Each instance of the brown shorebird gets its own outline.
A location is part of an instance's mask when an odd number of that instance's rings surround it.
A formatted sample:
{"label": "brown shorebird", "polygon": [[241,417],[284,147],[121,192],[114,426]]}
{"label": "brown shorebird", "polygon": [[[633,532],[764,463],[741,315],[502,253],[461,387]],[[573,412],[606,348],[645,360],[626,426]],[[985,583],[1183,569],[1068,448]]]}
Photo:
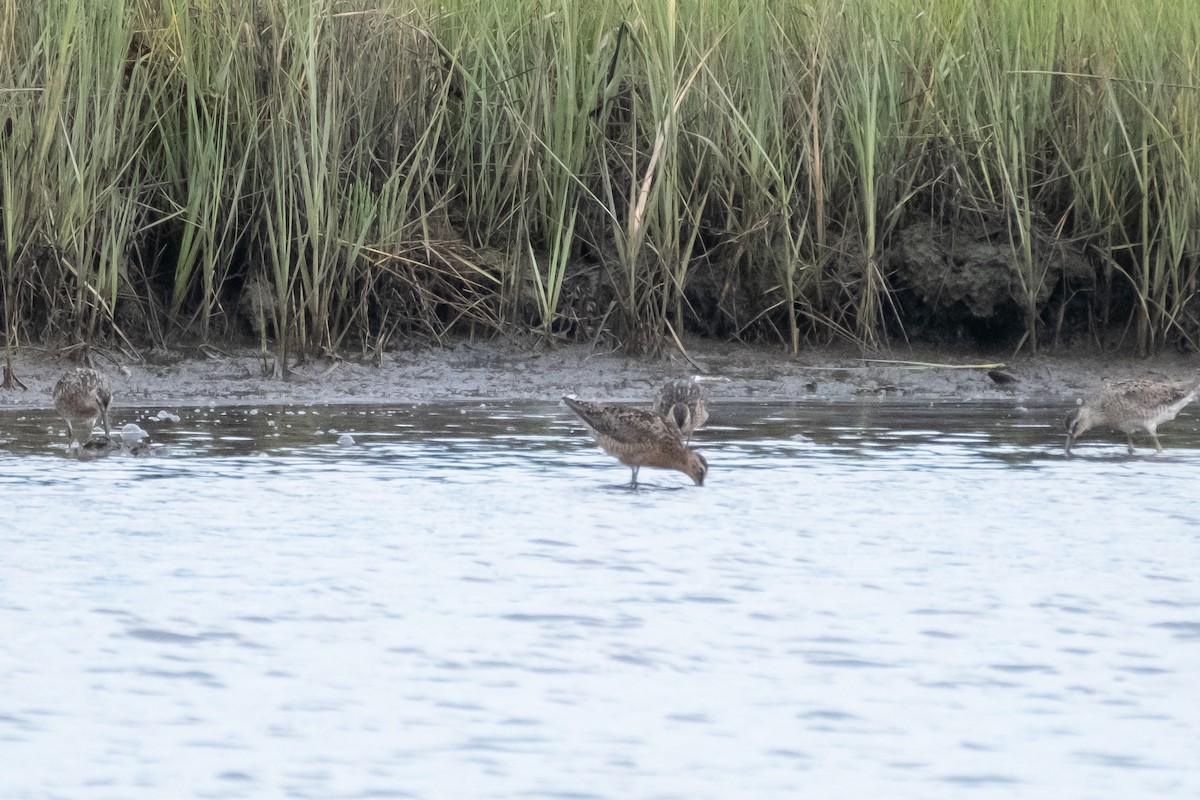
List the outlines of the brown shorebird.
{"label": "brown shorebird", "polygon": [[55,385],[53,392],[56,412],[65,420],[70,441],[67,449],[77,442],[82,445],[89,439],[97,419],[102,419],[106,438],[110,437],[109,409],[112,398],[110,383],[105,375],[93,368],[76,368],[64,374]]}
{"label": "brown shorebird", "polygon": [[1072,445],[1079,436],[1092,427],[1109,427],[1126,433],[1129,454],[1134,452],[1132,437],[1134,431],[1143,430],[1149,433],[1159,453],[1164,452],[1155,430],[1159,424],[1174,419],[1181,409],[1194,400],[1200,387],[1196,382],[1162,382],[1135,379],[1108,383],[1101,391],[1068,414],[1065,424],[1067,434],[1066,453],[1070,454]]}
{"label": "brown shorebird", "polygon": [[690,438],[694,431],[704,425],[709,418],[706,395],[699,382],[700,375],[691,379],[669,381],[662,386],[653,406],[653,412],[670,421],[679,429],[686,442],[690,442]]}
{"label": "brown shorebird", "polygon": [[707,462],[701,454],[685,445],[680,431],[673,422],[649,411],[622,405],[585,402],[571,397],[563,397],[563,401],[583,422],[604,451],[632,469],[630,488],[636,488],[639,468],[643,466],[678,470],[692,478],[697,485],[702,485],[707,472]]}

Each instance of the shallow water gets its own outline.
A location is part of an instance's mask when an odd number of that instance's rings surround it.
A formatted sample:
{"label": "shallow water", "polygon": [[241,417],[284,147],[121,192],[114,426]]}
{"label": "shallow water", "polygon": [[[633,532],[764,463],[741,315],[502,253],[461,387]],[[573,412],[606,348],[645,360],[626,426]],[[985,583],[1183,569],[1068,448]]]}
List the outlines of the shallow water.
{"label": "shallow water", "polygon": [[371,408],[170,408],[180,421],[158,420],[158,408],[116,410],[114,423],[138,422],[169,454],[80,461],[66,457],[61,425],[49,411],[0,412],[0,795],[6,798],[296,798],[1177,797],[1200,794],[1200,509],[1200,426],[1190,414],[1164,427],[1165,456],[1145,446],[1131,459],[1118,436],[1089,432],[1071,460],[1062,457],[1061,409],[864,403],[860,405],[721,404],[697,439],[712,467],[702,489],[679,473],[642,470],[643,490],[621,489],[630,472],[600,452],[560,405]]}

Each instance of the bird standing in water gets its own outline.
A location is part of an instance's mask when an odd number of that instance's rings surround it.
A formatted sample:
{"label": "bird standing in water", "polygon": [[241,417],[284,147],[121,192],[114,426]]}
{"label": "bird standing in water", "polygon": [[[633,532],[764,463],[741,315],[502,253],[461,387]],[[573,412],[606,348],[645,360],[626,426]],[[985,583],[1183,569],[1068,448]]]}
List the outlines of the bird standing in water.
{"label": "bird standing in water", "polygon": [[669,418],[680,431],[686,442],[690,442],[690,438],[695,430],[703,426],[709,418],[706,394],[698,381],[701,379],[697,376],[690,379],[669,381],[662,386],[654,402],[653,412],[664,418]]}
{"label": "bird standing in water", "polygon": [[68,450],[75,444],[83,445],[89,439],[97,419],[102,419],[106,439],[110,437],[109,409],[112,398],[111,386],[108,379],[103,373],[91,368],[75,368],[64,374],[55,385],[53,393],[56,410],[66,423],[69,440]]}
{"label": "bird standing in water", "polygon": [[564,396],[563,401],[583,422],[604,451],[632,469],[630,488],[636,488],[639,468],[643,466],[678,470],[692,478],[696,485],[702,485],[708,469],[706,460],[701,454],[685,445],[681,432],[673,420],[645,410],[622,405],[587,402]]}
{"label": "bird standing in water", "polygon": [[1109,383],[1101,391],[1068,414],[1065,423],[1067,435],[1066,452],[1069,456],[1074,440],[1092,427],[1112,427],[1126,434],[1129,454],[1134,452],[1132,433],[1141,429],[1149,433],[1159,453],[1164,452],[1156,433],[1157,425],[1174,419],[1181,409],[1194,400],[1200,387],[1196,382],[1162,382],[1134,379]]}

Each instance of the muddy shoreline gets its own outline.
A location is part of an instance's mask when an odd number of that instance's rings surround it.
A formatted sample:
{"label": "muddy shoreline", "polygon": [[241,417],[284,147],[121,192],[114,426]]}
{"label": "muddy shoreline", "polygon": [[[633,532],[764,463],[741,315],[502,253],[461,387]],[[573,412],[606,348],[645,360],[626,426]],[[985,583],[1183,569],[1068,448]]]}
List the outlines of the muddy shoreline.
{"label": "muddy shoreline", "polygon": [[[548,349],[529,343],[461,341],[444,347],[396,351],[385,355],[380,366],[351,360],[320,359],[294,365],[287,380],[263,375],[263,359],[255,349],[187,349],[141,352],[141,360],[93,358],[94,365],[113,376],[116,407],[266,403],[295,404],[386,404],[463,403],[483,401],[553,401],[571,391],[585,398],[627,402],[647,401],[664,379],[690,376],[700,371],[729,380],[711,385],[713,397],[733,401],[847,401],[871,397],[954,402],[1008,399],[1036,403],[1072,402],[1108,379],[1135,377],[1184,380],[1200,375],[1200,355],[1170,353],[1147,358],[1079,352],[1017,355],[928,347],[903,347],[865,357],[857,348],[833,346],[806,350],[794,358],[770,348],[696,340],[685,342],[690,361],[676,350],[656,358],[634,358],[575,344]],[[51,390],[58,376],[75,362],[25,347],[14,359],[15,375],[29,388],[0,390],[0,408],[49,408]],[[1017,381],[998,386],[983,369],[953,366],[999,364]],[[946,365],[922,368],[897,363],[902,361]]]}

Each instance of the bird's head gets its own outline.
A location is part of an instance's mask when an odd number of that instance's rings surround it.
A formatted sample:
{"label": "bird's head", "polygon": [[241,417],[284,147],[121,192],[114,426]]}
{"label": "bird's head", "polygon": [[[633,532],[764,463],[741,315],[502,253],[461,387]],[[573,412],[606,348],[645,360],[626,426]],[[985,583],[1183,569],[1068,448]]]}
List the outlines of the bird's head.
{"label": "bird's head", "polygon": [[1067,415],[1064,425],[1067,437],[1066,444],[1066,454],[1070,454],[1072,445],[1077,438],[1092,427],[1094,423],[1090,409],[1085,405],[1074,409]]}
{"label": "bird's head", "polygon": [[685,403],[677,402],[671,406],[667,413],[666,417],[681,433],[689,429],[691,421],[691,413],[689,408]]}

